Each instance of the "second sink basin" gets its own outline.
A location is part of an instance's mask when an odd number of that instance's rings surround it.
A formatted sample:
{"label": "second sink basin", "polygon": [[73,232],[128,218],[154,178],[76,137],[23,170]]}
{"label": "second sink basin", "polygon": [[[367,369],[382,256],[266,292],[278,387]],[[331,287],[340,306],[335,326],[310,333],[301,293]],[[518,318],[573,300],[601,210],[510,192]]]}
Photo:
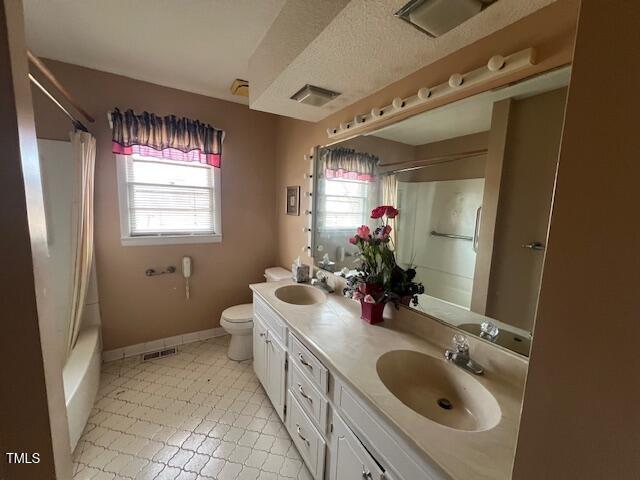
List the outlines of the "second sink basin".
{"label": "second sink basin", "polygon": [[283,302],[294,305],[311,305],[323,302],[326,300],[325,294],[317,288],[305,285],[287,285],[277,288],[274,293],[276,297]]}
{"label": "second sink basin", "polygon": [[377,361],[377,372],[384,385],[403,403],[417,413],[437,423],[457,430],[474,431],[487,430],[496,426],[501,417],[501,410],[495,398],[483,385],[469,374],[454,366],[428,355],[408,350],[395,350],[383,354]]}

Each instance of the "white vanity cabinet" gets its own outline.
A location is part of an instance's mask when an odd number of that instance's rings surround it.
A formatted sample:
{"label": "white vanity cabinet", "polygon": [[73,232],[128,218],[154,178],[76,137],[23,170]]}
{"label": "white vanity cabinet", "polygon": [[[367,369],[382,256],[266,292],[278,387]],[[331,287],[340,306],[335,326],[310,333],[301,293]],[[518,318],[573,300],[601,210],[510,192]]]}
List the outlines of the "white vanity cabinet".
{"label": "white vanity cabinet", "polygon": [[332,449],[330,457],[329,476],[330,480],[362,479],[369,480],[381,480],[384,478],[390,478],[384,476],[384,472],[373,458],[360,442],[353,432],[349,429],[339,416],[334,412],[332,420],[333,431],[332,434]]}
{"label": "white vanity cabinet", "polygon": [[267,384],[266,378],[267,364],[267,352],[265,339],[267,335],[267,330],[263,323],[254,315],[253,344],[253,362],[254,372],[263,386]]}
{"label": "white vanity cabinet", "polygon": [[448,477],[414,451],[392,431],[387,422],[371,409],[362,398],[324,365],[306,344],[303,338],[292,333],[288,323],[259,296],[254,295],[254,369],[273,405],[283,421],[304,462],[315,480],[349,480],[353,479],[376,480],[442,480]]}
{"label": "white vanity cabinet", "polygon": [[279,339],[279,335],[264,321],[254,303],[254,324],[253,337],[254,359],[253,363],[255,373],[262,384],[274,408],[282,420],[285,420],[286,365],[286,349]]}

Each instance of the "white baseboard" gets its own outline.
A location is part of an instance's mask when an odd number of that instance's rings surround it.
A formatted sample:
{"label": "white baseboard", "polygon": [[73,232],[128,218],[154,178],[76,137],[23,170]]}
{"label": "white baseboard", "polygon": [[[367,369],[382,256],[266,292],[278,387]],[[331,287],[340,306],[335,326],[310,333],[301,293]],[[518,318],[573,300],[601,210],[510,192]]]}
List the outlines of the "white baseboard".
{"label": "white baseboard", "polygon": [[227,334],[222,327],[217,327],[211,329],[203,330],[181,335],[174,336],[143,343],[123,347],[107,351],[103,351],[102,356],[103,362],[109,362],[139,355],[146,353],[155,351],[170,347],[191,343],[204,340],[215,337],[223,336]]}

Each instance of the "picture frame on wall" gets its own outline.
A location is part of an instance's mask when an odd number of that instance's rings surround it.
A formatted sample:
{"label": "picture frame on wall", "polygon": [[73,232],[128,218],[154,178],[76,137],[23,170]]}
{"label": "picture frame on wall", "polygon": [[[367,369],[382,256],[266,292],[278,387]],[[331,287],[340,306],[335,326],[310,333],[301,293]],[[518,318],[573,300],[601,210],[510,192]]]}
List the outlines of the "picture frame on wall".
{"label": "picture frame on wall", "polygon": [[300,186],[287,186],[286,205],[286,211],[287,215],[300,216]]}

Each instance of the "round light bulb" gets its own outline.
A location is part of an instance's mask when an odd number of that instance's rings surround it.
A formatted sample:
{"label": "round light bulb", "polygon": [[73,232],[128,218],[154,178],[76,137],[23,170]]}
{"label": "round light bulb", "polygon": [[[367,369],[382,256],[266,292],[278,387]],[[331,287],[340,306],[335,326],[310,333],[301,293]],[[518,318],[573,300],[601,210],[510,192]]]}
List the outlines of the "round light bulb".
{"label": "round light bulb", "polygon": [[505,59],[503,56],[499,55],[493,55],[489,60],[487,64],[488,71],[495,72],[500,70],[504,67],[505,63]]}
{"label": "round light bulb", "polygon": [[464,80],[461,74],[455,73],[450,76],[448,84],[449,83],[450,88],[456,88],[462,85]]}
{"label": "round light bulb", "polygon": [[399,97],[397,97],[393,99],[392,104],[395,109],[400,109],[404,107],[405,106],[405,102]]}
{"label": "round light bulb", "polygon": [[424,100],[428,99],[431,95],[431,91],[430,89],[426,87],[423,87],[418,90],[417,95],[419,99]]}

